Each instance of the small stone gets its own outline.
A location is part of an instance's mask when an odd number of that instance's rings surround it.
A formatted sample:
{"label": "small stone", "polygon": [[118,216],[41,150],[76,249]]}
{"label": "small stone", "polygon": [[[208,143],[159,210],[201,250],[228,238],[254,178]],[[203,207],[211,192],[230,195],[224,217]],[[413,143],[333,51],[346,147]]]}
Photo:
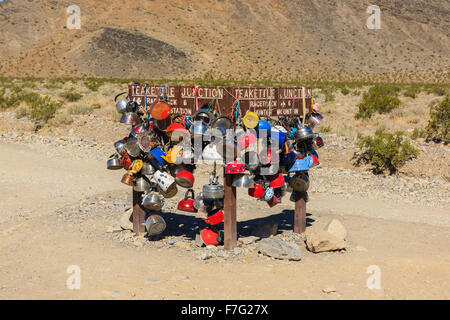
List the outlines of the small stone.
{"label": "small stone", "polygon": [[322,292],[329,294],[332,293],[336,293],[337,290],[333,287],[324,287],[326,288],[322,289]]}
{"label": "small stone", "polygon": [[277,259],[281,259],[292,260],[297,261],[301,259],[301,252],[300,248],[297,244],[293,243],[288,243],[278,239],[271,238],[269,239],[264,239],[257,243],[257,247],[258,251],[263,254],[269,257]]}
{"label": "small stone", "polygon": [[120,295],[120,291],[118,290],[115,290],[111,291],[111,296],[114,297],[119,297]]}
{"label": "small stone", "polygon": [[311,227],[307,229],[305,233],[306,237],[306,246],[308,250],[314,253],[341,250],[347,248],[347,244],[345,240],[340,239],[332,235],[326,231],[316,228]]}
{"label": "small stone", "polygon": [[247,236],[249,237],[245,237],[239,238],[239,242],[240,240],[244,245],[248,245],[254,243],[260,239],[259,237],[253,236]]}
{"label": "small stone", "polygon": [[355,250],[358,251],[362,252],[366,252],[368,251],[367,248],[358,245],[358,246],[355,247]]}
{"label": "small stone", "polygon": [[145,281],[148,283],[157,283],[161,281],[157,279],[155,279],[150,278]]}
{"label": "small stone", "polygon": [[209,251],[204,251],[199,257],[199,259],[204,260],[210,259],[212,257]]}

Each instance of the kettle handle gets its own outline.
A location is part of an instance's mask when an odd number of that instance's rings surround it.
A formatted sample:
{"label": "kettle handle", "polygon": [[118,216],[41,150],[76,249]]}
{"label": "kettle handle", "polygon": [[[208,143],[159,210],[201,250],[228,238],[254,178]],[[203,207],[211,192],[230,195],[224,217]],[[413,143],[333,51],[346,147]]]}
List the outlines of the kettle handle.
{"label": "kettle handle", "polygon": [[185,194],[184,199],[185,200],[189,199],[188,198],[188,194],[191,193],[192,197],[190,198],[195,199],[195,197],[194,190],[192,189],[188,189]]}

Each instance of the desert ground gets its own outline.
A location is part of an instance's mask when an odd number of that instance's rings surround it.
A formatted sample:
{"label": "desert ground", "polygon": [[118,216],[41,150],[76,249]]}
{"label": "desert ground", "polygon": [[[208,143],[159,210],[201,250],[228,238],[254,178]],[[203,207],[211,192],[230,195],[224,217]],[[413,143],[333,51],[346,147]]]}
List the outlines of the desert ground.
{"label": "desert ground", "polygon": [[[428,104],[443,97],[421,92],[415,99],[402,97],[402,107],[388,115],[378,115],[368,122],[352,119],[361,95],[337,93],[333,101],[327,101],[321,91],[314,91],[321,103],[324,120],[318,129],[326,143],[319,152],[322,166],[311,170],[311,185],[307,207],[307,228],[322,228],[333,219],[338,219],[347,229],[347,250],[333,252],[313,253],[306,249],[304,236],[293,234],[293,203],[285,196],[282,203],[272,208],[247,196],[245,188],[238,191],[238,232],[241,240],[237,249],[227,252],[222,247],[201,247],[196,235],[204,224],[200,217],[178,211],[175,206],[184,193],[168,201],[162,213],[169,226],[162,236],[156,239],[134,236],[127,222],[131,200],[131,188],[119,182],[123,172],[106,170],[106,158],[114,152],[113,142],[126,135],[130,129],[117,121],[113,100],[114,94],[126,89],[126,84],[104,83],[98,91],[90,91],[79,80],[51,87],[39,82],[29,90],[57,98],[64,90],[72,89],[83,95],[78,102],[65,101],[58,113],[69,115],[67,123],[52,122],[40,128],[25,117],[17,117],[20,106],[0,111],[0,299],[450,299],[450,266],[449,147],[416,139],[412,143],[422,151],[417,158],[410,161],[395,175],[374,175],[367,166],[356,167],[352,158],[357,149],[354,144],[357,133],[370,134],[381,125],[388,129],[402,129],[411,135],[413,128],[421,128],[428,122]],[[299,245],[302,258],[298,261],[277,259],[259,253],[257,240],[248,240],[258,225],[274,222],[278,223],[278,233],[271,237]],[[81,273],[81,286],[78,291],[67,288],[68,266],[79,266]],[[369,289],[367,283],[371,266],[378,266],[381,277],[381,288]],[[195,192],[207,181],[210,165],[203,165],[197,169]]]}

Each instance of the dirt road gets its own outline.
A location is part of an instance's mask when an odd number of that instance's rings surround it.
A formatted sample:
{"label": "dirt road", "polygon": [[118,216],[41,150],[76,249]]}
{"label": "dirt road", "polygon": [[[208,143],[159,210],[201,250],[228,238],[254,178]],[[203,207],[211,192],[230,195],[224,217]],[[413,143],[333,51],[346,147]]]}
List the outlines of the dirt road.
{"label": "dirt road", "polygon": [[[237,261],[220,263],[195,259],[182,250],[161,248],[127,247],[118,242],[86,236],[56,217],[55,210],[62,205],[79,201],[87,197],[106,192],[121,192],[128,189],[118,181],[123,172],[106,171],[104,161],[77,159],[70,154],[54,159],[51,147],[34,148],[0,142],[0,276],[0,299],[9,299],[209,299],[403,299],[407,298],[450,299],[450,210],[355,198],[350,201],[338,195],[311,194],[308,206],[309,218],[319,225],[324,224],[333,217],[338,217],[346,226],[351,247],[347,252],[314,254],[303,249],[301,262],[274,260],[260,256],[253,256]],[[81,290],[68,290],[66,284],[67,268],[72,265],[80,266],[81,273]],[[367,267],[377,265],[381,272],[381,290],[368,290],[366,283],[368,278]],[[264,217],[267,213],[253,209],[239,210],[238,217],[241,221]],[[287,201],[282,208],[275,207],[269,214],[278,214],[293,203]],[[105,233],[105,226],[100,223],[93,226],[94,232]]]}

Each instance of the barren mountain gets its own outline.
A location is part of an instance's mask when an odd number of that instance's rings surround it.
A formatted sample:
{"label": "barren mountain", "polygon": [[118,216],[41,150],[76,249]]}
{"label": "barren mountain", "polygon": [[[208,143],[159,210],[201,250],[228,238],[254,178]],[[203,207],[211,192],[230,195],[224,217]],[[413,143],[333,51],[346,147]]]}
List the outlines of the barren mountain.
{"label": "barren mountain", "polygon": [[[67,8],[74,4],[72,0],[51,1],[47,0],[6,0],[0,3],[0,71],[3,76],[89,76],[135,78],[187,78],[209,76],[216,78],[249,79],[320,79],[324,80],[351,79],[379,79],[399,81],[449,81],[450,51],[450,2],[446,0],[380,0],[375,1],[333,0],[202,0],[189,2],[174,0],[134,1],[113,1],[79,0],[75,2],[81,9],[81,29],[67,29]],[[370,15],[366,10],[373,3],[381,8],[381,30],[369,30],[365,24]]]}

